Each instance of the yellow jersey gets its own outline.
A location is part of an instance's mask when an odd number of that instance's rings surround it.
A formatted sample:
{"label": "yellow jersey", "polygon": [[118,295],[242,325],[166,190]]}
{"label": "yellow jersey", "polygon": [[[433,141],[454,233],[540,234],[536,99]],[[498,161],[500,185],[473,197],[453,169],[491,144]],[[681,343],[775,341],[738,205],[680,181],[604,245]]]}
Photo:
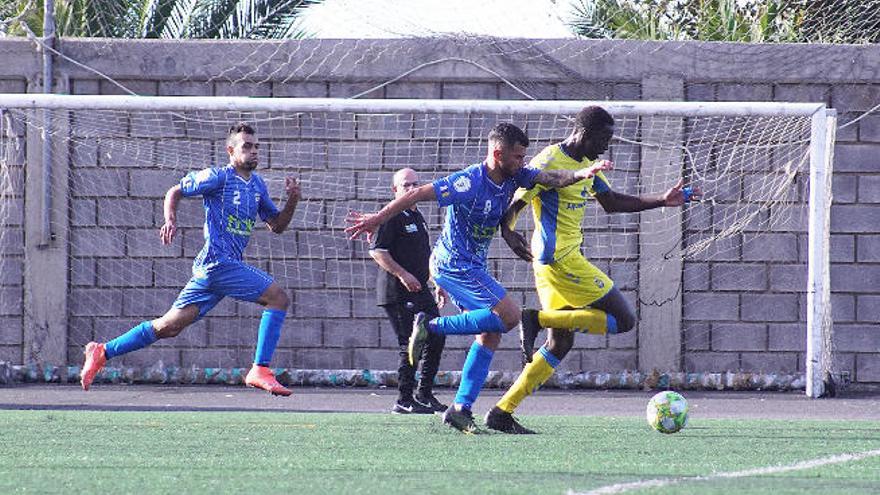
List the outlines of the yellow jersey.
{"label": "yellow jersey", "polygon": [[[544,264],[550,264],[566,255],[573,250],[577,250],[583,241],[581,226],[589,198],[611,190],[609,183],[603,172],[599,172],[591,179],[586,179],[560,189],[551,189],[540,184],[529,190],[518,189],[513,199],[519,199],[531,204],[535,226],[531,242],[531,248],[535,261]],[[590,166],[595,161],[585,158],[579,162],[568,156],[558,143],[545,148],[531,160],[529,166],[543,170],[575,170]]]}

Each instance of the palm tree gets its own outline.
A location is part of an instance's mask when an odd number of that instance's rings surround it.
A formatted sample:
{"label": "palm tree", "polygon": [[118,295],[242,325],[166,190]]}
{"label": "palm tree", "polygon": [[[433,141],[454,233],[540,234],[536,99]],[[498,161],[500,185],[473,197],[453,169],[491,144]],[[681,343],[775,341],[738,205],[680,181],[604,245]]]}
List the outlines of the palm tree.
{"label": "palm tree", "polygon": [[868,43],[880,41],[880,0],[574,0],[568,23],[577,36],[591,38],[756,42],[803,42]]}
{"label": "palm tree", "polygon": [[[298,26],[298,16],[301,11],[320,0],[55,0],[56,34],[60,36],[73,37],[225,39],[295,39],[309,35]],[[29,28],[39,35],[42,31],[42,3],[38,1],[33,13],[25,18]],[[20,11],[28,4],[28,0],[0,0],[0,13]],[[24,34],[22,28],[13,26],[8,29],[8,35]]]}

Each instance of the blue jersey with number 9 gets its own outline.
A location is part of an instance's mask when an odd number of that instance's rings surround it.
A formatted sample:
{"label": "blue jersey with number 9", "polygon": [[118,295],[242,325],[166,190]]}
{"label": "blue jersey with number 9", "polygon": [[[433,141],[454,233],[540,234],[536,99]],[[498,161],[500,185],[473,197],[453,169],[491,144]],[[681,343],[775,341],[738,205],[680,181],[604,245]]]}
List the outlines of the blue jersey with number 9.
{"label": "blue jersey with number 9", "polygon": [[502,216],[508,205],[514,192],[520,187],[528,189],[534,187],[534,178],[540,171],[532,168],[524,167],[513,177],[507,179],[498,185],[488,176],[488,169],[485,163],[479,163],[437,180],[432,184],[440,206],[447,206],[444,228],[432,254],[436,263],[441,266],[460,268],[473,267],[486,267],[488,252],[491,241],[499,227]]}

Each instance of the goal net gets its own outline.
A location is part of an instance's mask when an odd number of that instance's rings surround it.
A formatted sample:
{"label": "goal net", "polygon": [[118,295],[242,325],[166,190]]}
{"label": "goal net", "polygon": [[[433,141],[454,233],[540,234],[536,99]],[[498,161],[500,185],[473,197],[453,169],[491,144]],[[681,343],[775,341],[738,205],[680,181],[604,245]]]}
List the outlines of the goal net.
{"label": "goal net", "polygon": [[[0,356],[14,364],[71,365],[51,372],[66,376],[80,364],[84,343],[112,339],[141,321],[162,315],[191,276],[191,261],[203,244],[201,200],[182,200],[178,212],[179,235],[171,246],[160,245],[163,194],[187,172],[228,163],[224,142],[231,123],[250,122],[261,144],[259,169],[276,203],[281,203],[285,177],[295,176],[304,193],[288,232],[277,236],[257,226],[245,254],[245,261],[270,273],[287,291],[293,301],[272,366],[285,369],[288,382],[315,383],[351,379],[343,370],[362,370],[359,380],[382,382],[397,366],[396,338],[375,301],[376,268],[365,242],[347,240],[344,219],[351,210],[375,211],[392,198],[391,176],[400,167],[414,168],[423,184],[485,159],[488,131],[495,122],[510,121],[525,129],[531,140],[528,157],[569,135],[573,116],[587,101],[367,100],[272,98],[0,95],[0,319],[6,344],[22,343],[23,356]],[[662,193],[681,179],[704,190],[703,200],[685,206],[628,214],[608,214],[587,198],[583,254],[613,279],[638,310],[637,329],[621,335],[581,335],[555,380],[562,386],[641,386],[669,379],[690,387],[800,388],[819,396],[833,367],[827,278],[830,145],[833,141],[833,112],[818,104],[755,103],[611,102],[600,102],[616,119],[616,133],[606,157],[616,164],[609,177],[613,190],[632,195]],[[260,307],[228,298],[178,337],[114,360],[104,379],[187,381],[235,380],[252,359]],[[492,274],[526,307],[537,307],[531,268],[496,238],[489,255]],[[493,364],[498,384],[519,373],[517,338],[507,334]],[[459,370],[470,339],[450,337],[440,370]],[[419,204],[435,241],[444,215],[434,203]],[[519,227],[527,236],[532,229],[530,214],[522,214]],[[725,368],[718,369],[718,357],[730,356]]]}

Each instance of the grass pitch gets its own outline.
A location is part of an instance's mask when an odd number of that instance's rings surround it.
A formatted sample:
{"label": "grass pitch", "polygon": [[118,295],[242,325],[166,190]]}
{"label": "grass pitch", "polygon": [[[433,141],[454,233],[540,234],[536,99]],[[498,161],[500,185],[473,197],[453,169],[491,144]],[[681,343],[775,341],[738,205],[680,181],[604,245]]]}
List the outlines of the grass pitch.
{"label": "grass pitch", "polygon": [[[541,434],[528,436],[493,434],[467,436],[441,425],[439,417],[336,413],[0,411],[0,493],[143,493],[426,494],[431,493],[518,494],[560,494],[606,490],[599,493],[648,493],[851,494],[880,492],[880,452],[863,455],[880,448],[880,423],[865,421],[701,420],[695,417],[684,431],[674,435],[659,435],[638,418],[531,416],[520,419]],[[791,470],[780,470],[779,466],[796,466]],[[863,453],[862,457],[839,456]]]}

